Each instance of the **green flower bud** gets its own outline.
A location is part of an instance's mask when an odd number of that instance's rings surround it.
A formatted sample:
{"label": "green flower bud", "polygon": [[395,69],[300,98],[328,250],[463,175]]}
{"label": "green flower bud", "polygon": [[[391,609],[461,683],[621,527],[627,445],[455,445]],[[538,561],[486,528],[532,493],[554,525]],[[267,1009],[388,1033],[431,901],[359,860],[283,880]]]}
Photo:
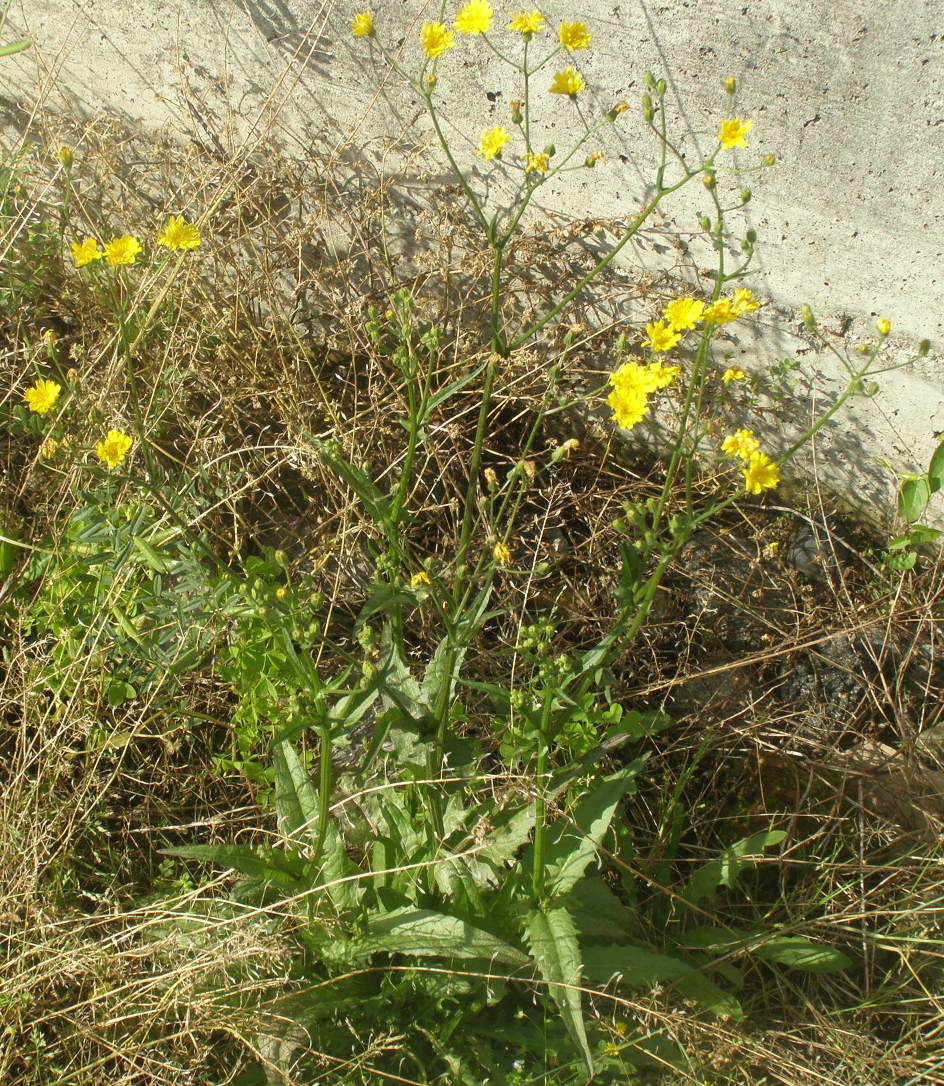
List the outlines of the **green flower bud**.
{"label": "green flower bud", "polygon": [[801,311],[803,322],[806,326],[808,328],[812,330],[816,328],[816,322],[812,310],[808,304],[803,304]]}
{"label": "green flower bud", "polygon": [[734,77],[727,77],[724,81],[724,87],[727,94],[732,95],[736,92],[736,81]]}
{"label": "green flower bud", "polygon": [[716,187],[716,176],[713,170],[709,170],[704,173],[702,177],[702,182],[705,188],[711,191]]}
{"label": "green flower bud", "polygon": [[701,215],[698,220],[700,226],[704,231],[709,232],[711,229],[711,222],[708,216],[704,215]]}
{"label": "green flower bud", "polygon": [[648,124],[653,120],[654,114],[654,110],[651,98],[647,93],[642,96],[642,110],[644,119]]}
{"label": "green flower bud", "polygon": [[767,154],[762,157],[761,163],[763,166],[768,167],[775,165],[776,161],[776,156],[772,154]]}
{"label": "green flower bud", "polygon": [[752,196],[751,190],[745,187],[740,190],[740,198],[743,205],[749,202]]}
{"label": "green flower bud", "polygon": [[656,79],[650,70],[644,73],[644,81],[646,86],[651,90],[655,90],[657,85]]}
{"label": "green flower bud", "polygon": [[656,92],[660,98],[664,96],[666,92],[667,88],[667,84],[665,79],[659,79],[656,84]]}
{"label": "green flower bud", "polygon": [[919,343],[918,352],[919,357],[925,357],[928,355],[930,348],[930,343],[928,339],[924,339]]}

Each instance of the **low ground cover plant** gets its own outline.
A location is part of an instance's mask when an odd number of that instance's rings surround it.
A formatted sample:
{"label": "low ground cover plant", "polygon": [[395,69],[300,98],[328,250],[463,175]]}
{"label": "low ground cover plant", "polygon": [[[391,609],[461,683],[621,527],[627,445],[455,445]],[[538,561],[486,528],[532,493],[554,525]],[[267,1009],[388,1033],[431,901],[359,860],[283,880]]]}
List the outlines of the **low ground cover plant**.
{"label": "low ground cover plant", "polygon": [[[726,361],[718,338],[761,308],[747,282],[757,237],[736,227],[745,174],[773,164],[732,162],[753,134],[732,79],[723,80],[711,154],[700,157],[668,129],[666,80],[647,73],[642,101],[590,116],[578,61],[594,34],[582,21],[550,26],[536,9],[498,17],[485,0],[471,0],[419,29],[416,71],[401,61],[370,10],[355,15],[351,35],[420,93],[467,213],[448,240],[478,247],[477,276],[456,276],[445,299],[375,259],[382,290],[346,281],[327,287],[347,350],[314,341],[287,312],[272,271],[301,248],[234,162],[209,184],[203,161],[157,217],[89,198],[109,160],[65,146],[9,153],[0,202],[4,233],[0,310],[8,350],[2,506],[3,730],[4,734],[2,1075],[12,1083],[158,1082],[319,1083],[848,1082],[934,1074],[933,1037],[939,1026],[940,865],[932,809],[908,808],[914,847],[904,850],[888,807],[845,806],[833,747],[866,758],[865,742],[931,734],[939,723],[938,674],[922,653],[936,630],[936,592],[919,595],[933,529],[919,523],[942,480],[942,453],[900,486],[900,531],[884,553],[856,537],[815,539],[807,577],[775,575],[781,550],[798,551],[800,511],[777,503],[793,458],[889,367],[887,320],[858,353],[843,354],[805,312],[808,336],[841,358],[849,380],[806,430],[775,444],[750,423],[750,408],[782,396],[792,369],[779,360],[753,375]],[[655,141],[658,161],[643,208],[576,280],[524,307],[512,285],[528,206],[555,175],[606,166],[595,140],[634,115]],[[571,320],[573,306],[672,194],[688,187],[715,265],[705,292],[672,288],[646,315],[598,340]],[[508,121],[468,135],[482,169],[466,170],[443,125],[436,91],[457,48],[491,48],[508,66],[515,89]],[[772,709],[778,657],[809,651],[810,689],[821,700],[871,652],[873,676],[843,689],[843,720],[794,718]],[[534,102],[544,95],[577,115],[581,134],[567,150],[544,142]],[[644,460],[617,447],[644,428],[662,457]],[[722,588],[695,567],[717,540],[728,540],[734,560],[709,559]],[[718,672],[727,677],[686,705],[684,685]],[[59,197],[34,197],[29,188],[38,172],[51,170]],[[595,357],[594,382],[573,379]]]}

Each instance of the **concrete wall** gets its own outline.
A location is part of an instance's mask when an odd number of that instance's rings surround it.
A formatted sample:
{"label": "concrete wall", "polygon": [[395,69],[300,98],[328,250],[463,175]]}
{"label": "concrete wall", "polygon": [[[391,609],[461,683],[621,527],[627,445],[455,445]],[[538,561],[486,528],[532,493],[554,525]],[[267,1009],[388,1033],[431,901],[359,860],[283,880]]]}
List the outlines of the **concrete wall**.
{"label": "concrete wall", "polygon": [[[889,496],[881,474],[862,486],[863,468],[883,456],[905,471],[923,466],[944,420],[944,241],[944,9],[940,0],[738,0],[671,0],[661,4],[627,0],[550,0],[540,5],[553,28],[563,19],[582,19],[593,34],[591,49],[567,56],[536,78],[537,122],[560,149],[567,145],[576,111],[566,99],[545,94],[552,70],[574,62],[587,78],[586,109],[600,113],[622,98],[632,107],[605,135],[606,163],[542,187],[535,213],[582,219],[631,215],[651,177],[656,146],[637,110],[647,68],[668,79],[672,131],[694,148],[710,149],[726,104],[721,84],[727,75],[738,79],[737,111],[755,122],[748,148],[727,161],[752,167],[765,152],[777,155],[777,167],[745,177],[754,194],[743,219],[759,234],[756,292],[771,300],[752,331],[728,342],[729,354],[748,368],[790,354],[804,362],[820,401],[840,384],[831,356],[812,349],[797,320],[798,306],[808,301],[839,346],[870,335],[876,313],[893,321],[889,360],[907,357],[921,337],[932,338],[932,354],[912,369],[881,378],[881,396],[855,407],[862,429],[835,428],[815,469],[840,492],[881,503]],[[13,0],[3,40],[30,33],[37,48],[0,63],[0,87],[5,98],[92,121],[115,113],[143,127],[205,137],[204,126],[231,151],[240,144],[261,155],[273,144],[290,154],[308,154],[316,143],[329,156],[350,149],[373,160],[430,143],[430,127],[417,95],[383,64],[366,40],[350,37],[350,17],[367,5],[344,0],[39,0]],[[508,120],[508,102],[519,95],[511,74],[478,39],[461,38],[440,63],[438,93],[461,163],[487,174],[473,154],[480,129]],[[704,256],[696,245],[680,264],[671,245],[677,231],[688,238],[706,201],[703,191],[669,206],[669,220],[620,261],[625,276],[677,265],[680,277],[696,280]],[[439,5],[418,0],[376,0],[376,33],[409,70],[418,70],[418,26],[438,17]],[[493,2],[498,29],[522,5]]]}

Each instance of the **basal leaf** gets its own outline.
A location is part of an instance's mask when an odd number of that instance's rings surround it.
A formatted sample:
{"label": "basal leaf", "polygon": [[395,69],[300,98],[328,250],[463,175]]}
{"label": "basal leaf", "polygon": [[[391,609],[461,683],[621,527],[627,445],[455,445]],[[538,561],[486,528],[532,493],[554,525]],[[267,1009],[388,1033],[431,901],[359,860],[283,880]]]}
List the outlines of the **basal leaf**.
{"label": "basal leaf", "polygon": [[433,910],[409,907],[382,914],[375,914],[368,919],[368,931],[370,935],[365,945],[377,952],[381,951],[415,956],[469,959],[480,958],[514,969],[522,969],[530,963],[526,954],[506,941],[457,917]]}
{"label": "basal leaf", "polygon": [[558,906],[549,909],[537,908],[530,911],[525,920],[525,936],[532,955],[562,1016],[569,1033],[582,1052],[591,1076],[595,1071],[584,1025],[580,987],[582,981],[581,954],[572,918],[565,908]]}
{"label": "basal leaf", "polygon": [[762,960],[817,974],[837,972],[848,968],[853,964],[851,959],[841,951],[826,944],[819,943],[797,936],[776,936],[754,948],[754,954]]}
{"label": "basal leaf", "polygon": [[274,883],[289,890],[297,890],[302,868],[301,862],[289,856],[277,853],[273,849],[261,854],[249,847],[235,844],[201,845],[196,844],[166,848],[159,850],[162,855],[176,856],[215,864],[225,869],[233,869],[250,878]]}

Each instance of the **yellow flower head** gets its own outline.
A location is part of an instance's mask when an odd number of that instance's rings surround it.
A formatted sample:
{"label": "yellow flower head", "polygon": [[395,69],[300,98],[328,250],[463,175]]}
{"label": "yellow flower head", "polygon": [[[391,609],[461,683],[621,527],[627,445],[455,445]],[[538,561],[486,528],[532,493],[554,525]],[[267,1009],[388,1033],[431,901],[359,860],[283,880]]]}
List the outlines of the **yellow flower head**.
{"label": "yellow flower head", "polygon": [[761,452],[755,452],[750,457],[743,468],[744,484],[748,493],[759,495],[765,490],[775,488],[779,482],[779,469],[777,463],[771,463],[766,455]]}
{"label": "yellow flower head", "polygon": [[574,98],[585,85],[583,77],[572,67],[568,67],[563,71],[555,74],[550,89],[550,93],[567,95]]}
{"label": "yellow flower head", "polygon": [[486,160],[490,160],[498,156],[509,139],[509,135],[503,126],[496,126],[485,130],[481,134],[478,146],[477,154],[481,156]]}
{"label": "yellow flower head", "polygon": [[133,443],[131,437],[116,430],[109,430],[104,440],[96,445],[95,451],[97,456],[110,470],[119,466],[131,448]]}
{"label": "yellow flower head", "polygon": [[285,586],[279,586],[275,591],[275,595],[277,599],[282,600],[286,598],[288,591]]}
{"label": "yellow flower head", "polygon": [[525,173],[535,172],[546,173],[549,168],[549,159],[550,157],[548,153],[529,153],[522,156],[525,164],[524,169]]}
{"label": "yellow flower head", "polygon": [[674,331],[683,331],[693,328],[702,318],[705,308],[704,304],[699,300],[689,297],[675,299],[664,308],[664,317]]}
{"label": "yellow flower head", "polygon": [[421,571],[412,575],[409,582],[411,587],[418,587],[424,585],[431,585],[431,579],[425,571]]}
{"label": "yellow flower head", "polygon": [[671,349],[681,340],[681,334],[670,325],[666,325],[663,321],[649,322],[646,326],[647,339],[643,340],[643,346],[648,346],[655,352],[663,352]]}
{"label": "yellow flower head", "polygon": [[24,399],[30,411],[41,415],[47,413],[55,406],[61,391],[61,387],[56,381],[40,378],[29,388],[24,392]]}
{"label": "yellow flower head", "polygon": [[731,149],[737,147],[747,147],[745,137],[752,127],[752,121],[737,117],[721,120],[718,137],[722,149]]}
{"label": "yellow flower head", "polygon": [[563,23],[558,28],[558,38],[561,45],[571,52],[588,48],[591,38],[584,24],[580,22]]}
{"label": "yellow flower head", "polygon": [[891,322],[886,318],[881,318],[881,317],[876,320],[875,325],[878,332],[883,337],[888,336],[891,330]]}
{"label": "yellow flower head", "polygon": [[658,389],[668,387],[680,373],[679,367],[666,367],[660,361],[644,365],[631,361],[623,364],[611,374],[609,380],[613,388],[607,399],[607,403],[613,411],[615,420],[622,429],[632,429],[644,416],[648,408],[649,396]]}
{"label": "yellow flower head", "polygon": [[454,46],[454,36],[442,23],[424,23],[421,30],[420,38],[423,49],[429,59],[437,58],[443,53]]}
{"label": "yellow flower head", "polygon": [[104,256],[110,265],[130,265],[134,264],[137,256],[142,250],[140,243],[134,236],[124,235],[106,243]]}
{"label": "yellow flower head", "polygon": [[738,288],[734,293],[730,300],[732,312],[738,317],[748,312],[753,311],[759,308],[759,303],[753,298],[751,290],[747,288]]}
{"label": "yellow flower head", "polygon": [[512,558],[511,549],[504,543],[500,542],[495,544],[493,550],[493,554],[495,561],[504,566],[510,565]]}
{"label": "yellow flower head", "polygon": [[171,250],[193,250],[201,244],[201,237],[197,228],[181,216],[169,216],[164,231],[157,236],[157,243]]}
{"label": "yellow flower head", "polygon": [[528,39],[542,28],[544,21],[543,15],[536,8],[529,11],[524,11],[512,14],[510,21],[507,25],[508,29],[518,32]]}
{"label": "yellow flower head", "polygon": [[99,243],[91,237],[87,237],[81,244],[75,242],[71,243],[71,251],[76,267],[80,268],[86,265],[102,258],[105,254],[99,247]]}
{"label": "yellow flower head", "polygon": [[759,444],[752,431],[747,429],[739,429],[733,434],[725,438],[721,445],[721,450],[724,455],[742,460],[746,462],[759,451]]}
{"label": "yellow flower head", "polygon": [[368,10],[354,15],[351,24],[351,32],[353,36],[360,37],[373,36],[373,13]]}
{"label": "yellow flower head", "polygon": [[44,460],[51,459],[55,454],[59,446],[58,440],[48,435],[42,442],[39,448],[39,457]]}
{"label": "yellow flower head", "polygon": [[70,169],[73,163],[74,155],[72,147],[64,145],[58,148],[55,152],[55,156],[65,169]]}
{"label": "yellow flower head", "polygon": [[592,168],[597,164],[595,163],[605,161],[605,156],[603,152],[599,151],[593,151],[585,158],[585,166]]}
{"label": "yellow flower head", "polygon": [[737,367],[729,367],[723,372],[721,379],[724,384],[744,380],[747,376],[744,370]]}
{"label": "yellow flower head", "polygon": [[454,22],[454,29],[465,34],[473,35],[488,32],[493,16],[493,10],[487,0],[468,0],[456,15]]}
{"label": "yellow flower head", "polygon": [[721,298],[705,309],[702,318],[704,322],[720,325],[736,320],[738,314],[734,312],[730,298]]}

